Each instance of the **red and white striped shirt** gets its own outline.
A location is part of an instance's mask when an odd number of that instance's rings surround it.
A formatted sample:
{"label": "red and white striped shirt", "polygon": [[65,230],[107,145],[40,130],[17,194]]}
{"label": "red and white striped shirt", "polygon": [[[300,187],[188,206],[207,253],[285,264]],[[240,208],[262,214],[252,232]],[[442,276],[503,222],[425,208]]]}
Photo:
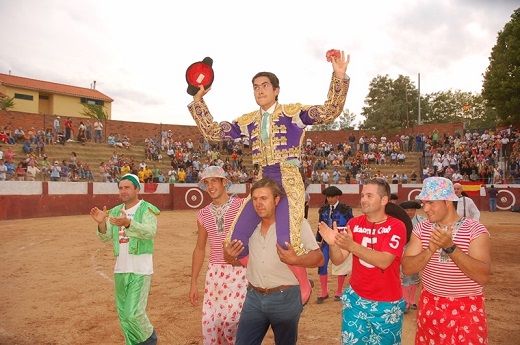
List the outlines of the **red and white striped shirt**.
{"label": "red and white striped shirt", "polygon": [[208,205],[199,211],[198,216],[198,221],[206,230],[208,234],[208,240],[210,245],[209,262],[211,264],[228,264],[224,259],[223,252],[223,243],[236,216],[244,200],[235,196],[231,196],[229,207],[227,211],[224,215],[224,231],[219,234],[217,223],[217,217],[213,214],[211,204]]}
{"label": "red and white striped shirt", "polygon": [[[479,284],[464,274],[454,262],[449,258],[444,263],[441,259],[440,250],[435,252],[421,273],[421,280],[425,289],[436,296],[456,298],[479,295],[483,294],[483,286]],[[460,226],[453,237],[453,241],[461,251],[468,254],[470,242],[482,235],[489,236],[489,232],[484,225],[477,221],[466,218]],[[429,221],[425,221],[417,224],[413,230],[413,234],[418,237],[421,242],[423,249],[428,248],[429,242],[431,236],[433,224]]]}

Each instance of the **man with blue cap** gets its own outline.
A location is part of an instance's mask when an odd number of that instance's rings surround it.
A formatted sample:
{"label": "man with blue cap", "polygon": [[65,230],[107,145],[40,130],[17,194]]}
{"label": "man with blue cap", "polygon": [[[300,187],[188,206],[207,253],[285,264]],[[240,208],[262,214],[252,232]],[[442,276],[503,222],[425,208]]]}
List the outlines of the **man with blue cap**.
{"label": "man with blue cap", "polygon": [[146,314],[146,307],[151,284],[151,276],[153,272],[153,263],[154,239],[157,229],[157,216],[160,212],[156,206],[137,198],[141,187],[137,176],[133,174],[126,174],[118,181],[119,196],[123,203],[108,210],[105,205],[102,210],[96,207],[91,208],[90,215],[98,223],[97,236],[103,242],[112,241],[116,261],[114,275],[116,306],[126,345],[155,345],[157,341],[156,333]]}
{"label": "man with blue cap", "polygon": [[409,275],[420,272],[423,286],[419,301],[415,344],[487,344],[488,340],[483,288],[490,278],[490,238],[488,230],[478,221],[458,215],[456,202],[459,200],[451,180],[441,177],[431,177],[424,180],[422,192],[415,198],[423,202],[423,210],[429,220],[414,225],[413,233],[402,260],[402,274]]}

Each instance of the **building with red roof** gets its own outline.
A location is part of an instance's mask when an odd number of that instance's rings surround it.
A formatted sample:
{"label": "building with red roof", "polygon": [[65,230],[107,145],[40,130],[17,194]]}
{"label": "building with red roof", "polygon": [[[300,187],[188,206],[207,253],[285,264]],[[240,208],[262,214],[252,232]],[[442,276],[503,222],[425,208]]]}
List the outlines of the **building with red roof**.
{"label": "building with red roof", "polygon": [[80,117],[84,109],[83,104],[96,104],[102,106],[104,111],[108,114],[108,119],[111,119],[111,107],[113,99],[95,89],[95,82],[93,88],[86,88],[33,79],[7,74],[0,73],[0,92],[9,97],[14,98],[14,106],[8,110],[30,113]]}

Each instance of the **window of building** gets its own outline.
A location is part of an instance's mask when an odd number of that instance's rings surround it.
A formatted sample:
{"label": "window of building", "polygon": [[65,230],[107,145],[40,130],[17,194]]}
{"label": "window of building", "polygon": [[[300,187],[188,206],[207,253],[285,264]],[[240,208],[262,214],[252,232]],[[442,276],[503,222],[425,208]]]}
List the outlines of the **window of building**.
{"label": "window of building", "polygon": [[81,103],[94,105],[103,106],[104,106],[104,101],[91,99],[87,98],[81,98]]}
{"label": "window of building", "polygon": [[43,95],[39,95],[39,99],[45,100],[49,100],[49,96]]}
{"label": "window of building", "polygon": [[15,93],[14,96],[15,99],[20,99],[33,101],[33,97],[32,95],[28,95],[24,94]]}

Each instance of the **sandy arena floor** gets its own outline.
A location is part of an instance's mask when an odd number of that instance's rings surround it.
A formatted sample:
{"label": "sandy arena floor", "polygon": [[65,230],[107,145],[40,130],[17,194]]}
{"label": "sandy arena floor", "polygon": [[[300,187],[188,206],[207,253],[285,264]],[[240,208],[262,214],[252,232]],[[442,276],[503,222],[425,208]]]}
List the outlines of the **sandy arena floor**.
{"label": "sandy arena floor", "polygon": [[[19,345],[36,345],[51,344],[76,345],[101,344],[108,345],[124,343],[115,308],[112,276],[114,261],[111,245],[99,242],[95,234],[95,222],[88,215],[80,216],[1,221],[0,262],[0,344]],[[196,239],[196,211],[164,211],[160,217],[154,257],[155,268],[148,308],[148,315],[157,331],[160,345],[202,344],[200,325],[200,309],[191,305],[188,297],[191,267],[191,255]],[[486,289],[490,344],[520,344],[518,333],[520,327],[520,303],[515,299],[520,297],[520,257],[517,246],[520,242],[520,214],[504,211],[495,213],[483,212],[481,221],[488,227],[492,235],[492,278]],[[339,343],[341,303],[330,299],[319,305],[314,302],[317,295],[315,290],[311,301],[302,314],[298,344],[334,345]],[[413,344],[416,312],[405,315],[403,345]],[[311,223],[316,230],[317,209],[310,209]],[[274,344],[270,330],[263,344]],[[316,270],[309,270],[309,274],[319,286]],[[336,282],[329,277],[332,295]],[[200,287],[202,291],[204,274],[200,274]]]}

